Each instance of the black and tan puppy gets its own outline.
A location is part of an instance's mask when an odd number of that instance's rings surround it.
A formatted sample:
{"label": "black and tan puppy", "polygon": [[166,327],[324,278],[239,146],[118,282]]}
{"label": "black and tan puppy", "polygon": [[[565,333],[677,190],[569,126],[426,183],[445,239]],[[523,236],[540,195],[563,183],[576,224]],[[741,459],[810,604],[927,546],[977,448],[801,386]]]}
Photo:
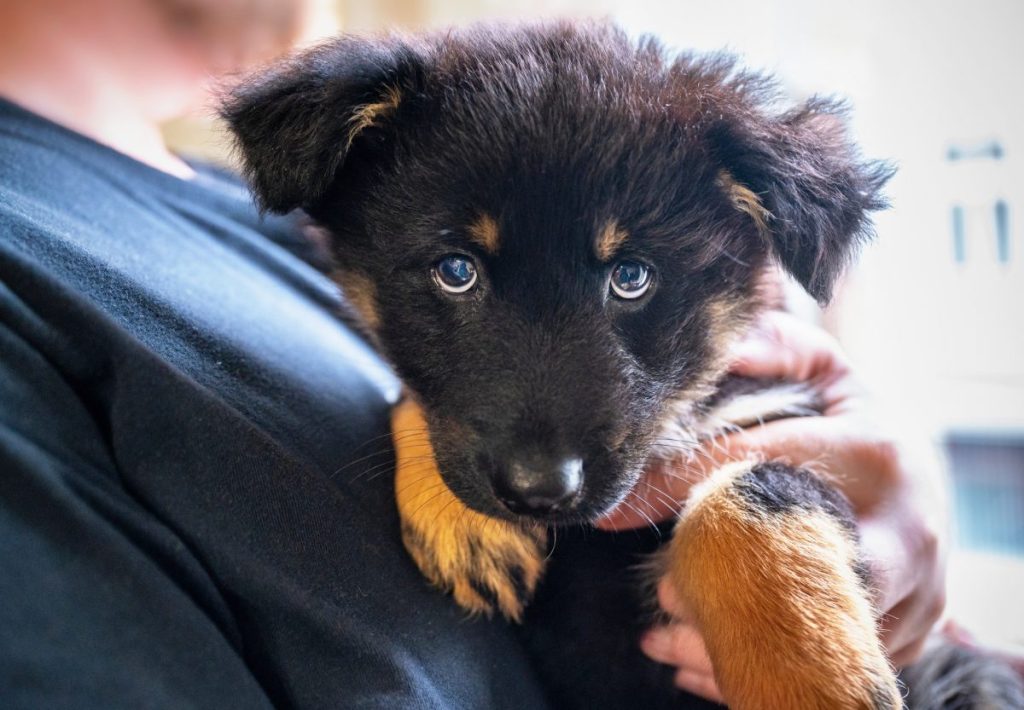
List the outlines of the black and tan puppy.
{"label": "black and tan puppy", "polygon": [[[408,397],[395,411],[396,489],[407,547],[426,576],[470,610],[520,617],[544,570],[548,528],[590,523],[624,500],[649,459],[668,448],[691,446],[722,370],[725,350],[762,306],[758,285],[767,268],[778,263],[823,303],[867,228],[889,170],[859,158],[845,132],[839,106],[822,99],[780,112],[772,83],[720,57],[669,56],[651,39],[634,44],[623,33],[603,25],[553,24],[513,29],[479,28],[421,37],[339,38],[276,67],[236,90],[224,109],[260,203],[274,212],[302,208],[333,234],[339,281],[377,346],[405,381]],[[737,708],[896,708],[902,703],[896,679],[880,646],[849,510],[841,496],[813,475],[774,464],[736,464],[715,474],[689,501],[668,552],[668,572],[697,614],[725,697]]]}

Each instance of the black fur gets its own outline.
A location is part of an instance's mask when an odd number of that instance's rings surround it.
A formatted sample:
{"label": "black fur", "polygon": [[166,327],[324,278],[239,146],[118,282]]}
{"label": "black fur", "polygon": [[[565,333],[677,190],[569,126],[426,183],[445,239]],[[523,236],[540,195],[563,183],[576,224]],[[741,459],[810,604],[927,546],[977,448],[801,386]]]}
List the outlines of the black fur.
{"label": "black fur", "polygon": [[795,509],[805,511],[822,510],[851,531],[855,530],[854,515],[845,497],[818,476],[805,469],[792,467],[776,462],[768,462],[755,466],[736,480],[733,486],[752,513],[774,515],[791,511]]}
{"label": "black fur", "polygon": [[1024,685],[1012,669],[972,650],[947,645],[929,649],[919,662],[903,671],[901,678],[908,688],[907,705],[914,710],[1018,710],[1024,707]]}
{"label": "black fur", "polygon": [[[490,473],[527,448],[554,461],[580,456],[584,464],[583,490],[573,504],[543,518],[552,525],[591,521],[617,504],[635,483],[673,400],[704,398],[720,373],[725,336],[741,329],[759,308],[758,282],[771,262],[780,263],[820,301],[826,301],[843,266],[868,233],[869,213],[885,204],[880,191],[891,170],[881,164],[862,161],[846,136],[841,104],[817,98],[782,113],[772,81],[737,69],[727,56],[668,55],[654,39],[634,43],[612,26],[557,23],[510,29],[474,28],[421,37],[339,38],[306,52],[241,85],[227,99],[222,113],[234,132],[245,170],[263,207],[274,212],[302,208],[331,233],[343,287],[361,296],[378,318],[373,337],[425,410],[441,476],[468,506],[491,516],[515,518],[495,497]],[[591,664],[621,653],[622,683],[589,705],[636,707],[641,698],[673,704],[683,696],[669,688],[665,670],[641,657],[635,643],[640,618],[624,584],[626,557],[614,558],[618,570],[562,587],[557,564],[530,615],[550,622],[526,625],[558,700],[582,699],[575,681],[596,673]],[[611,219],[630,234],[618,256],[652,266],[656,279],[649,295],[633,303],[609,295],[611,264],[600,261],[593,244]],[[457,296],[441,292],[431,273],[438,261],[453,252],[472,256],[481,272],[477,289]],[[746,483],[750,504],[766,510],[799,504],[771,468]],[[757,195],[767,213],[764,228],[736,207],[722,182],[724,175]],[[482,214],[494,218],[500,235],[497,254],[488,253],[471,238],[470,227]],[[597,569],[609,562],[566,540],[561,549]],[[577,589],[581,598],[551,600],[544,590]],[[369,118],[365,106],[384,105]]]}
{"label": "black fur", "polygon": [[868,234],[867,214],[887,206],[879,190],[892,174],[891,167],[879,163],[867,164],[860,161],[843,127],[843,104],[817,98],[770,121],[740,116],[739,120],[721,119],[710,131],[716,157],[729,167],[735,178],[759,195],[770,214],[769,225],[775,256],[800,283],[823,305],[830,299],[833,285],[853,254],[857,241]]}
{"label": "black fur", "polygon": [[[858,535],[855,516],[848,500],[842,493],[806,468],[796,468],[777,462],[766,462],[753,467],[736,481],[733,486],[750,511],[756,514],[776,515],[792,511],[822,511],[838,522],[855,541]],[[855,571],[865,589],[870,589],[870,572],[866,563],[859,558],[855,564]]]}
{"label": "black fur", "polygon": [[575,528],[561,531],[548,569],[518,631],[550,695],[552,707],[570,709],[635,710],[710,710],[721,706],[690,695],[673,686],[673,669],[644,657],[639,648],[640,635],[653,624],[662,620],[656,610],[650,582],[649,559],[671,533],[671,525],[662,525],[660,531],[650,529],[613,533]]}
{"label": "black fur", "polygon": [[[345,162],[346,123],[355,107],[380,100],[382,87],[400,85],[416,76],[420,61],[415,52],[403,43],[375,42],[343,36],[309,53],[273,66],[256,81],[237,85],[230,100],[223,105],[222,114],[236,134],[245,172],[261,205],[267,210],[285,212],[297,207],[309,207],[321,200]],[[373,140],[370,130],[360,138],[364,145]]]}
{"label": "black fur", "polygon": [[[728,57],[670,56],[651,38],[634,45],[622,32],[605,25],[550,24],[513,29],[477,28],[419,38],[341,38],[303,54],[238,89],[223,109],[256,192],[268,210],[302,207],[334,234],[341,272],[358,274],[374,285],[381,324],[376,341],[426,409],[442,476],[468,505],[489,515],[510,517],[491,490],[490,475],[529,445],[553,460],[576,455],[584,460],[584,493],[550,522],[592,520],[615,505],[635,482],[668,402],[684,391],[698,391],[717,376],[721,345],[714,331],[740,324],[757,309],[757,281],[771,258],[779,260],[820,298],[826,297],[840,266],[866,230],[868,210],[879,208],[886,168],[860,160],[845,137],[839,105],[815,99],[791,113],[775,113],[777,94],[769,79],[737,71]],[[630,233],[620,255],[650,264],[656,273],[652,295],[637,303],[616,300],[607,293],[610,266],[593,253],[597,233],[611,219]],[[429,269],[452,252],[474,255],[481,267],[481,281],[474,293],[456,297],[439,293]],[[772,215],[768,243],[750,216],[736,210],[718,178],[724,169],[759,194]],[[467,228],[481,214],[493,215],[501,234],[499,254],[489,256],[468,238]],[[363,105],[379,102],[396,90],[401,101],[349,141],[348,130]],[[714,304],[738,304],[723,323]]]}

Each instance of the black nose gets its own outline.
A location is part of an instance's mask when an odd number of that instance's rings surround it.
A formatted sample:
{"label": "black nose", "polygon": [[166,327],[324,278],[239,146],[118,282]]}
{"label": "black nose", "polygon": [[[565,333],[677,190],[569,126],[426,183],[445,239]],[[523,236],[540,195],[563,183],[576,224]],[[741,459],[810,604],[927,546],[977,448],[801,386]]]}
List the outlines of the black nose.
{"label": "black nose", "polygon": [[493,484],[496,495],[503,504],[514,513],[540,516],[558,511],[572,502],[581,489],[583,476],[583,461],[578,458],[569,458],[546,460],[531,457],[524,459],[513,459],[495,468]]}

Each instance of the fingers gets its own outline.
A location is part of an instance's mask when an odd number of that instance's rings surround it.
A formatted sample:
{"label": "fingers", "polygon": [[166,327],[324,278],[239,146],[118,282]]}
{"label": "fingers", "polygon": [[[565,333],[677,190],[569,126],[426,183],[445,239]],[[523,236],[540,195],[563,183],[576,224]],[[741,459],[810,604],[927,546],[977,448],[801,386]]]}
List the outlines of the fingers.
{"label": "fingers", "polygon": [[667,578],[660,580],[657,589],[657,597],[658,603],[661,609],[669,614],[677,621],[682,622],[691,623],[693,619],[688,609],[676,593],[674,588]]}
{"label": "fingers", "polygon": [[[695,626],[684,621],[676,621],[670,624],[651,629],[641,639],[641,649],[650,659],[677,668],[673,681],[679,688],[716,702],[724,702],[714,677],[712,665],[703,639]],[[898,669],[911,664],[919,659],[925,647],[932,621],[919,622],[914,633],[894,651],[890,648],[890,658]],[[658,592],[659,602],[665,610],[675,615],[687,616],[687,612],[666,583],[661,583]],[[899,606],[891,613],[895,617],[915,608],[915,604],[909,601],[904,605]],[[905,619],[906,624],[911,624],[911,619]]]}
{"label": "fingers", "polygon": [[653,660],[676,668],[675,681],[677,686],[689,692],[717,702],[722,702],[722,697],[714,678],[713,670],[703,639],[695,627],[681,622],[677,622],[664,626],[656,627],[648,631],[641,640],[641,650]]}
{"label": "fingers", "polygon": [[894,666],[900,668],[913,662],[922,649],[931,627],[931,622],[923,623],[921,611],[916,599],[908,598],[883,615],[881,634],[883,644]]}
{"label": "fingers", "polygon": [[[812,383],[824,400],[826,416],[785,419],[712,440],[692,459],[655,463],[626,502],[598,526],[613,530],[641,526],[674,517],[689,494],[691,487],[724,463],[745,459],[778,460],[794,466],[807,466],[827,476],[849,499],[859,520],[861,548],[871,567],[877,606],[885,611],[881,619],[882,641],[897,668],[915,661],[944,606],[944,566],[945,504],[940,465],[929,457],[925,459],[902,439],[897,443],[882,427],[835,341],[822,332],[785,314],[769,313],[752,335],[736,347],[733,371],[743,375]],[[678,621],[645,635],[642,648],[651,658],[677,667],[676,683],[688,691],[716,700],[720,698],[702,639],[693,626],[685,621],[686,610],[666,591],[659,587],[659,601]]]}
{"label": "fingers", "polygon": [[890,498],[898,486],[903,485],[901,453],[888,438],[876,432],[877,427],[870,420],[853,413],[841,415],[782,419],[717,437],[703,444],[696,454],[671,460],[653,461],[637,486],[616,510],[597,524],[600,529],[619,530],[640,527],[669,519],[677,514],[692,487],[724,464],[742,460],[775,460],[794,466],[810,466],[817,471],[831,476],[834,483],[847,497],[858,514],[866,513]]}
{"label": "fingers", "polygon": [[824,472],[837,473],[836,482],[857,510],[866,510],[889,494],[890,488],[877,477],[886,470],[875,462],[880,457],[874,438],[864,435],[865,426],[854,425],[845,417],[808,417],[779,420],[716,438],[704,444],[698,453],[692,457],[652,462],[641,480],[623,503],[596,525],[601,529],[620,530],[644,526],[669,519],[677,514],[693,485],[703,480],[714,470],[728,463],[747,459],[775,460],[795,466],[812,465]]}
{"label": "fingers", "polygon": [[725,702],[712,673],[693,672],[686,669],[680,669],[676,674],[674,680],[676,686],[685,691],[723,705]]}
{"label": "fingers", "polygon": [[881,634],[882,640],[893,664],[898,668],[914,663],[920,656],[930,635],[943,614],[945,607],[945,595],[941,579],[936,582],[928,581],[920,585],[912,594],[883,615]]}
{"label": "fingers", "polygon": [[731,461],[745,459],[778,461],[787,465],[807,467],[824,476],[845,495],[858,515],[868,514],[898,494],[905,483],[901,475],[899,453],[889,439],[875,432],[873,424],[851,414],[840,416],[789,418],[750,428],[715,440],[721,456]]}
{"label": "fingers", "polygon": [[691,672],[712,673],[712,667],[702,638],[692,623],[692,616],[668,579],[663,579],[657,586],[657,597],[659,606],[673,617],[673,624],[651,628],[641,639],[641,647],[648,656],[660,662],[678,666],[686,666]]}
{"label": "fingers", "polygon": [[847,360],[837,341],[826,332],[787,313],[774,311],[764,314],[743,340],[733,346],[731,372],[750,377],[809,383],[815,386],[824,406],[824,414],[838,414],[858,406],[864,395],[863,384],[852,374]]}
{"label": "fingers", "polygon": [[927,636],[925,636],[890,655],[891,662],[895,668],[900,669],[913,664],[921,657],[925,648]]}
{"label": "fingers", "polygon": [[859,526],[862,552],[871,570],[872,585],[876,593],[875,602],[884,613],[881,618],[881,639],[894,664],[898,667],[912,663],[919,654],[926,639],[944,612],[946,599],[945,582],[945,560],[941,538],[912,507],[900,501],[901,496],[894,496],[890,507],[881,515],[862,518]]}
{"label": "fingers", "polygon": [[837,341],[824,331],[787,313],[776,311],[769,311],[760,318],[744,339],[735,344],[732,350],[734,372],[752,377],[774,378],[798,381],[809,381],[823,375],[839,371],[845,372],[849,369]]}
{"label": "fingers", "polygon": [[674,622],[668,625],[652,628],[641,639],[641,650],[653,660],[676,668],[675,684],[683,690],[717,702],[722,702],[721,694],[714,679],[713,668],[702,637],[693,624],[691,614],[667,580],[662,580],[657,587],[658,602],[662,609],[672,615]]}
{"label": "fingers", "polygon": [[707,674],[712,673],[712,666],[702,637],[694,626],[680,622],[676,622],[671,624],[652,628],[641,638],[641,648],[646,655],[656,661],[684,669],[694,673]]}
{"label": "fingers", "polygon": [[793,420],[781,420],[716,438],[704,444],[696,455],[669,460],[653,460],[641,480],[622,504],[596,524],[598,528],[615,531],[640,527],[670,519],[677,515],[692,486],[702,481],[714,470],[728,463],[753,457],[757,459],[777,459],[793,465],[800,465],[812,460],[819,462],[832,458],[833,440],[839,435],[846,436],[841,427],[824,417]]}
{"label": "fingers", "polygon": [[[795,465],[818,463],[833,471],[851,472],[850,480],[858,484],[858,491],[843,490],[859,510],[865,493],[873,501],[881,487],[859,474],[860,470],[875,470],[861,461],[850,462],[843,459],[871,456],[873,439],[865,441],[851,435],[851,431],[862,435],[869,425],[861,418],[851,421],[839,416],[781,420],[708,441],[695,456],[670,462],[654,462],[638,486],[616,510],[597,525],[603,529],[620,530],[644,526],[669,519],[677,513],[692,486],[723,464],[748,458],[776,459]],[[764,316],[746,339],[736,346],[734,372],[749,376],[812,382],[820,391],[827,415],[841,415],[857,408],[862,394],[860,386],[851,374],[837,343],[828,334],[785,313],[771,312]]]}
{"label": "fingers", "polygon": [[872,586],[876,593],[874,601],[878,608],[888,613],[895,612],[900,603],[911,596],[921,581],[920,568],[921,560],[915,559],[913,552],[894,522],[887,517],[879,519],[870,518],[861,520],[859,524],[860,547],[862,555],[868,565]]}

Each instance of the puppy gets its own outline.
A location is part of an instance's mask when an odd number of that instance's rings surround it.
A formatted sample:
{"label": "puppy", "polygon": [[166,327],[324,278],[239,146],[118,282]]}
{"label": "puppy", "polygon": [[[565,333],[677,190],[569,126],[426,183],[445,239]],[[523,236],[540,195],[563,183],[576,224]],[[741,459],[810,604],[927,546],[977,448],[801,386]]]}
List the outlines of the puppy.
{"label": "puppy", "polygon": [[[395,408],[396,492],[405,544],[422,573],[468,610],[520,619],[544,572],[549,530],[591,523],[622,502],[651,458],[695,446],[725,364],[725,352],[765,305],[759,285],[768,269],[780,264],[822,304],[869,227],[869,213],[884,206],[881,192],[890,168],[860,159],[844,128],[841,105],[819,98],[782,112],[771,80],[738,70],[728,57],[670,56],[651,38],[635,43],[609,25],[549,24],[508,29],[476,28],[420,37],[339,38],[274,67],[236,89],[223,108],[255,193],[267,211],[304,210],[332,235],[338,280],[369,336],[405,382],[408,396]],[[903,698],[881,646],[850,509],[841,495],[812,473],[776,464],[737,463],[717,472],[690,497],[666,553],[668,576],[696,614],[723,693],[735,708],[899,708]],[[682,703],[667,684],[656,691]]]}

